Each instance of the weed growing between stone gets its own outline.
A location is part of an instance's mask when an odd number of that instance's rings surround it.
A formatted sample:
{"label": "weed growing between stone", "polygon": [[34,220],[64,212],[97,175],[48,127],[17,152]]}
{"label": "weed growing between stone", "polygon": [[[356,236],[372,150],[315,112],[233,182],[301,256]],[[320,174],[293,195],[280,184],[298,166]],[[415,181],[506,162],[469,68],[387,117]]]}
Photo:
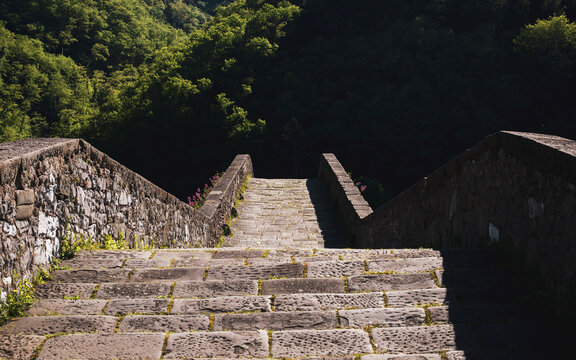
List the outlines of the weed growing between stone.
{"label": "weed growing between stone", "polygon": [[0,306],[0,326],[6,323],[14,317],[23,316],[25,311],[30,307],[34,300],[34,288],[32,283],[28,280],[22,280],[17,288],[11,291],[7,294],[6,299]]}
{"label": "weed growing between stone", "polygon": [[90,237],[85,237],[81,234],[73,233],[67,225],[67,229],[60,242],[59,257],[64,260],[73,258],[78,251],[83,250],[112,249],[127,249],[128,245],[122,233],[121,232],[118,240],[109,235],[104,236],[101,242],[96,241]]}
{"label": "weed growing between stone", "polygon": [[7,294],[4,302],[0,303],[0,326],[3,325],[15,317],[23,316],[26,310],[31,306],[35,299],[34,290],[36,285],[44,283],[46,280],[51,278],[49,271],[42,268],[40,268],[35,275],[32,280],[24,279],[18,282],[17,275],[15,272],[12,277],[18,284],[18,286]]}
{"label": "weed growing between stone", "polygon": [[154,239],[148,243],[141,239],[135,238],[134,241],[135,246],[130,246],[122,232],[120,232],[118,238],[108,235],[103,236],[101,242],[90,237],[85,237],[81,234],[73,233],[67,225],[67,229],[60,242],[59,255],[60,259],[65,260],[73,258],[78,251],[85,250],[111,250],[134,249],[147,251],[156,248]]}
{"label": "weed growing between stone", "polygon": [[[38,269],[32,280],[26,279],[18,280],[16,272],[12,277],[13,281],[19,285],[7,294],[5,300],[0,302],[0,326],[14,318],[25,315],[25,311],[28,310],[35,300],[35,286],[43,284],[47,280],[51,278],[51,272],[58,270],[67,270],[72,268],[61,265],[61,260],[72,259],[79,250],[90,250],[109,249],[113,250],[130,248],[122,232],[116,240],[109,235],[103,237],[102,241],[97,241],[89,237],[85,238],[82,234],[77,234],[71,231],[69,226],[61,239],[60,244],[58,257],[53,259],[48,270],[41,268]],[[64,297],[70,300],[78,300],[80,296]]]}

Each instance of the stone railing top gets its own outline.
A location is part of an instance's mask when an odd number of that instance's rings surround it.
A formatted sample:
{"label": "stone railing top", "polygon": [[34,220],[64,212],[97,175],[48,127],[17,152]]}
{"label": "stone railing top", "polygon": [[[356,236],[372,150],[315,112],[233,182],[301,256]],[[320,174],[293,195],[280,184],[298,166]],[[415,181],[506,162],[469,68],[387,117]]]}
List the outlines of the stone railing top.
{"label": "stone railing top", "polygon": [[210,218],[216,212],[222,201],[225,197],[239,185],[234,182],[234,180],[238,175],[239,171],[244,167],[246,162],[251,162],[250,156],[246,154],[238,154],[233,161],[208,195],[202,206],[199,209],[203,214]]}
{"label": "stone railing top", "polygon": [[575,141],[557,136],[542,134],[521,132],[509,131],[502,131],[502,133],[509,134],[517,136],[528,139],[555,149],[557,150],[576,157],[576,143]]}
{"label": "stone railing top", "polygon": [[372,213],[372,209],[362,195],[360,191],[348,174],[342,165],[333,153],[322,153],[319,169],[319,178],[323,179],[328,187],[329,191],[336,201],[340,210],[344,217],[346,223],[351,223],[367,216]]}
{"label": "stone railing top", "polygon": [[[493,151],[498,151],[501,149],[513,156],[523,161],[528,165],[542,172],[556,175],[563,178],[572,183],[576,182],[576,142],[572,140],[556,136],[541,134],[523,132],[507,131],[501,131],[489,136],[477,146],[469,150],[459,157],[475,156],[486,149]],[[447,166],[457,162],[451,161]]]}
{"label": "stone railing top", "polygon": [[75,145],[81,140],[76,139],[60,138],[36,138],[32,139],[27,139],[13,142],[1,143],[0,146],[0,162],[7,161],[15,158],[19,158],[34,155],[41,151],[43,152],[52,147],[58,146],[65,143],[71,143]]}

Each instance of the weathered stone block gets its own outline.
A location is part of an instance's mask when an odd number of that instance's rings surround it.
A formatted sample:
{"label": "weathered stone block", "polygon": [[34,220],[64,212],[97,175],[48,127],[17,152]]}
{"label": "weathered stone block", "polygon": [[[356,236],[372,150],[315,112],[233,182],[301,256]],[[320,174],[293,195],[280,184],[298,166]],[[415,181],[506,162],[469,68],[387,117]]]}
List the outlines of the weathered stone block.
{"label": "weathered stone block", "polygon": [[276,311],[300,311],[323,310],[332,310],[348,308],[379,308],[385,306],[384,297],[381,293],[372,293],[342,294],[280,294],[275,297],[274,303]]}
{"label": "weathered stone block", "polygon": [[216,315],[214,321],[214,331],[223,330],[256,330],[260,329],[273,330],[294,330],[317,329],[325,329],[336,328],[338,324],[335,311],[312,311],[308,312],[284,312],[264,313],[238,314]]}
{"label": "weathered stone block", "polygon": [[168,259],[173,260],[171,259],[178,260],[206,260],[211,259],[214,253],[213,251],[204,251],[198,250],[194,251],[180,250],[159,250],[155,252],[155,253],[152,259]]}
{"label": "weathered stone block", "polygon": [[37,316],[25,317],[14,320],[0,328],[0,334],[13,334],[46,335],[50,334],[82,332],[107,332],[111,333],[114,329],[117,323],[117,318],[110,316],[67,315],[62,316]]}
{"label": "weathered stone block", "polygon": [[417,274],[393,274],[371,275],[366,275],[352,276],[348,278],[348,284],[350,292],[357,291],[377,291],[400,290],[432,288],[437,288],[429,273]]}
{"label": "weathered stone block", "polygon": [[26,190],[16,190],[16,204],[17,206],[26,205],[30,205],[34,204],[35,198],[35,191],[30,189]]}
{"label": "weathered stone block", "polygon": [[126,259],[149,259],[152,253],[151,251],[125,250],[86,250],[84,251],[80,251],[74,256],[79,259],[84,259],[88,258],[92,260],[101,259],[117,259],[122,261]]}
{"label": "weathered stone block", "polygon": [[325,279],[289,279],[267,280],[262,282],[262,294],[268,295],[275,294],[307,293],[346,293],[344,279],[337,279],[327,278]]}
{"label": "weathered stone block", "polygon": [[36,350],[45,340],[45,336],[27,335],[0,335],[0,359],[12,359],[17,360],[32,359]]}
{"label": "weathered stone block", "polygon": [[209,330],[210,321],[209,317],[205,315],[148,315],[130,315],[132,316],[127,316],[122,320],[117,332],[187,332],[195,330]]}
{"label": "weathered stone block", "polygon": [[169,295],[171,288],[171,283],[163,283],[159,282],[157,283],[105,283],[101,284],[97,293],[96,297],[100,299],[127,298],[149,298],[166,297]]}
{"label": "weathered stone block", "polygon": [[425,258],[407,258],[383,260],[368,261],[368,270],[376,272],[390,272],[388,271],[404,273],[405,272],[424,272],[440,268],[443,266],[443,262],[441,258],[435,257],[429,257]]}
{"label": "weathered stone block", "polygon": [[171,266],[172,268],[185,267],[200,267],[205,268],[209,266],[218,265],[244,265],[244,258],[219,259],[191,259],[175,258]]}
{"label": "weathered stone block", "polygon": [[364,261],[316,261],[308,263],[307,277],[311,278],[326,277],[339,277],[362,274],[365,270],[365,266]]}
{"label": "weathered stone block", "polygon": [[54,299],[43,299],[35,302],[32,306],[26,313],[29,315],[100,315],[107,302],[106,300],[76,300]]}
{"label": "weathered stone block", "polygon": [[65,283],[87,283],[91,282],[95,283],[106,282],[125,282],[128,278],[129,271],[122,269],[86,269],[84,270],[61,270],[55,271],[52,275],[52,279],[54,282]]}
{"label": "weathered stone block", "polygon": [[426,319],[426,315],[424,309],[420,308],[384,308],[380,309],[371,309],[343,310],[339,311],[340,319],[340,323],[342,327],[363,327],[368,325],[392,327],[415,326],[423,325]]}
{"label": "weathered stone block", "polygon": [[106,307],[105,312],[108,315],[144,314],[153,314],[166,313],[170,299],[111,299]]}
{"label": "weathered stone block", "polygon": [[38,358],[40,360],[77,359],[94,360],[107,360],[112,359],[135,360],[140,360],[144,359],[155,360],[160,359],[162,352],[162,348],[164,341],[164,334],[75,334],[55,337],[48,339],[42,348]]}
{"label": "weathered stone block", "polygon": [[388,302],[388,306],[395,307],[409,307],[419,305],[444,304],[449,303],[448,294],[446,288],[438,288],[434,289],[418,289],[386,292]]}
{"label": "weathered stone block", "polygon": [[271,311],[270,300],[269,296],[230,296],[226,297],[220,297],[208,299],[175,299],[171,310],[171,314],[189,314],[210,312],[211,313],[242,312],[262,312]]}
{"label": "weathered stone block", "polygon": [[360,360],[440,360],[443,358],[438,354],[425,354],[403,355],[381,354],[370,354],[361,356]]}
{"label": "weathered stone block", "polygon": [[34,205],[22,205],[16,207],[16,220],[26,220],[32,217],[34,209]]}
{"label": "weathered stone block", "polygon": [[213,254],[213,259],[236,258],[259,258],[263,257],[265,250],[219,250]]}
{"label": "weathered stone block", "polygon": [[437,326],[407,327],[389,328],[378,328],[372,329],[372,335],[378,351],[385,351],[393,353],[400,353],[413,354],[431,352],[438,352],[448,350],[453,350],[465,348],[469,344],[476,338],[471,329],[458,327],[458,338],[454,329],[451,325],[439,325]]}
{"label": "weathered stone block", "polygon": [[285,357],[292,358],[310,356],[335,356],[362,353],[371,353],[372,349],[368,333],[361,330],[351,329],[345,330],[315,330],[293,331],[277,331],[272,333],[272,357]]}
{"label": "weathered stone block", "polygon": [[77,297],[81,299],[88,299],[91,295],[97,284],[73,283],[60,283],[48,282],[36,288],[35,292],[35,296],[40,299],[62,299],[66,297]]}
{"label": "weathered stone block", "polygon": [[284,277],[292,278],[295,277],[303,277],[304,264],[300,264],[284,263],[286,264],[270,265],[218,265],[210,266],[208,271],[207,280],[224,279],[236,280],[245,279],[255,280],[262,279],[269,279],[275,277],[279,278]]}
{"label": "weathered stone block", "polygon": [[90,258],[78,258],[76,257],[71,259],[63,261],[62,264],[64,266],[68,266],[74,269],[95,269],[120,268],[123,263],[123,259],[116,259]]}
{"label": "weathered stone block", "polygon": [[127,259],[124,264],[124,268],[130,269],[143,268],[159,268],[170,267],[171,259]]}
{"label": "weathered stone block", "polygon": [[264,331],[254,331],[252,332],[211,332],[179,333],[169,335],[165,354],[163,359],[174,359],[203,357],[248,358],[254,357],[259,358],[263,358],[267,357],[269,353],[268,344],[268,334]]}
{"label": "weathered stone block", "polygon": [[177,282],[174,291],[173,297],[178,298],[210,297],[219,296],[250,295],[258,295],[258,281],[230,280],[231,281],[220,280],[213,280],[211,281],[183,281]]}
{"label": "weathered stone block", "polygon": [[169,282],[188,280],[202,280],[205,273],[205,268],[171,268],[167,269],[136,269],[130,278],[130,282],[140,282],[163,281],[171,281]]}

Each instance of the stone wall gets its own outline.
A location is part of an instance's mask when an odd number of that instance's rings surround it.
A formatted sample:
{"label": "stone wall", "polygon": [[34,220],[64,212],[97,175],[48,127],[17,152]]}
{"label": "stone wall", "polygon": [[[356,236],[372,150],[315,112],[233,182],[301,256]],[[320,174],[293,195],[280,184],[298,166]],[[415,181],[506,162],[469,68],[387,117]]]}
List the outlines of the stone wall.
{"label": "stone wall", "polygon": [[[487,138],[473,148],[448,163],[370,214],[357,210],[356,215],[346,203],[340,207],[360,248],[446,247],[478,247],[497,243],[511,248],[528,264],[536,266],[546,282],[556,294],[558,310],[572,305],[568,302],[575,298],[576,282],[576,142],[559,137],[537,134],[510,132],[500,132]],[[343,176],[338,164],[333,166],[335,176],[340,180]],[[343,184],[337,199],[350,192]],[[333,164],[338,160],[325,157],[326,161]],[[329,188],[333,188],[333,182],[328,181]]]}
{"label": "stone wall", "polygon": [[39,266],[46,266],[58,252],[60,241],[67,231],[96,239],[106,235],[117,237],[122,233],[130,245],[152,245],[166,247],[183,247],[214,246],[222,233],[222,227],[229,215],[240,188],[247,176],[253,173],[250,157],[246,155],[238,155],[210,193],[203,206],[196,210],[99,151],[86,142],[78,139],[30,139],[0,145],[0,232],[1,242],[0,287],[2,296],[16,285],[16,278],[29,278]]}
{"label": "stone wall", "polygon": [[371,208],[362,195],[360,191],[333,153],[326,153],[321,156],[319,166],[318,177],[324,182],[334,202],[334,206],[338,209],[347,228],[351,232],[352,242],[353,245],[359,245],[357,230],[361,228],[362,220],[373,212]]}

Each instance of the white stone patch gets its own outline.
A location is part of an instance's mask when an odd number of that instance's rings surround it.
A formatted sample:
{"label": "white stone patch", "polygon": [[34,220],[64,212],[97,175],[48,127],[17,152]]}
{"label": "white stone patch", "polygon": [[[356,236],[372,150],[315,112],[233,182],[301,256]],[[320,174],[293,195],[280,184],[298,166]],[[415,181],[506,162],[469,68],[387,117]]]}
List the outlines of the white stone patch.
{"label": "white stone patch", "polygon": [[188,242],[190,237],[189,229],[188,225],[185,225],[185,241]]}
{"label": "white stone patch", "polygon": [[16,221],[16,226],[20,232],[25,231],[27,231],[30,225],[29,221],[25,220],[23,221]]}
{"label": "white stone patch", "polygon": [[56,182],[56,178],[54,176],[52,172],[50,172],[49,176],[49,180],[51,183],[55,183]]}
{"label": "white stone patch", "polygon": [[491,223],[489,223],[488,226],[488,231],[489,237],[491,241],[495,242],[499,241],[499,229]]}
{"label": "white stone patch", "polygon": [[124,206],[128,205],[129,203],[129,197],[126,191],[121,191],[119,198],[119,205]]}
{"label": "white stone patch", "polygon": [[91,238],[96,238],[97,232],[97,225],[95,224],[93,224],[89,226],[87,230],[88,233]]}
{"label": "white stone patch", "polygon": [[2,229],[5,235],[10,236],[16,236],[17,234],[17,227],[14,225],[7,222],[3,222],[2,225]]}
{"label": "white stone patch", "polygon": [[7,291],[3,288],[1,289],[0,290],[0,301],[4,302],[6,300],[7,296]]}
{"label": "white stone patch", "polygon": [[12,277],[8,276],[9,277],[2,278],[3,284],[3,285],[7,286],[12,285]]}
{"label": "white stone patch", "polygon": [[57,186],[56,184],[52,185],[49,185],[46,192],[45,196],[45,200],[49,203],[53,203],[54,201],[55,193]]}
{"label": "white stone patch", "polygon": [[79,157],[77,160],[77,167],[84,170],[88,169],[88,165],[81,159]]}
{"label": "white stone patch", "polygon": [[79,204],[83,204],[81,205],[84,206],[84,203],[86,196],[83,188],[79,186],[77,186],[76,189],[78,201]]}
{"label": "white stone patch", "polygon": [[43,235],[49,238],[53,238],[56,237],[56,232],[58,228],[59,224],[59,220],[57,217],[47,216],[42,212],[39,213],[38,234]]}
{"label": "white stone patch", "polygon": [[34,264],[38,265],[42,265],[49,264],[52,260],[52,259],[57,253],[60,246],[60,240],[55,238],[56,239],[48,239],[44,240],[40,239],[37,239],[36,246],[34,249]]}

